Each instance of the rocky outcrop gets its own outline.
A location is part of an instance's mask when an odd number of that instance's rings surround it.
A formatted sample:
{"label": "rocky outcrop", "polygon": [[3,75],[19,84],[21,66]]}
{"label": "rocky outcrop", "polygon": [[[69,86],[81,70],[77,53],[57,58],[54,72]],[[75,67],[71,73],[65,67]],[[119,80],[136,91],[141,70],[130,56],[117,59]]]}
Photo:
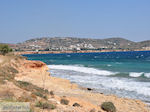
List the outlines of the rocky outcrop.
{"label": "rocky outcrop", "polygon": [[27,68],[31,69],[34,68],[41,68],[45,66],[46,66],[46,64],[40,61],[27,61],[24,63],[24,67]]}

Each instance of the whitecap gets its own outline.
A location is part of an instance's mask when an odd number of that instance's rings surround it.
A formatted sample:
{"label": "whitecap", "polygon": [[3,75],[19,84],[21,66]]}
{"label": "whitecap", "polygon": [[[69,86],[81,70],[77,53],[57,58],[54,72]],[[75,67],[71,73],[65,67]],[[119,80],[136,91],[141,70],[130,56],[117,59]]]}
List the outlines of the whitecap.
{"label": "whitecap", "polygon": [[144,76],[148,78],[150,78],[150,73],[144,73]]}
{"label": "whitecap", "polygon": [[66,70],[79,72],[91,74],[102,75],[107,76],[111,75],[115,75],[117,73],[105,70],[102,70],[93,68],[80,66],[74,65],[49,65],[47,66],[51,69],[55,69]]}
{"label": "whitecap", "polygon": [[108,64],[107,66],[109,67],[113,65]]}
{"label": "whitecap", "polygon": [[131,77],[138,77],[142,76],[143,72],[138,73],[136,72],[130,72],[129,75]]}
{"label": "whitecap", "polygon": [[150,96],[150,91],[149,93],[150,90],[149,85],[150,87],[150,83],[142,82],[137,82],[130,80],[125,80],[121,79],[123,80],[118,79],[114,78],[116,79],[108,79],[104,80],[101,82],[103,86],[107,88],[111,88],[115,89],[116,88],[117,89],[129,91],[133,91],[139,94],[142,94],[146,96]]}

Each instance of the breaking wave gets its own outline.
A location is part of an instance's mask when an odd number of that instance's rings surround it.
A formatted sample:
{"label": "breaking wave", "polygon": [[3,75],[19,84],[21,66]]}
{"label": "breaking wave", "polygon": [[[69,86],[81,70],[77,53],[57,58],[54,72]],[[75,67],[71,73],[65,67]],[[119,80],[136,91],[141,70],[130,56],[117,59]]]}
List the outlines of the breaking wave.
{"label": "breaking wave", "polygon": [[91,74],[102,75],[107,76],[111,75],[115,75],[117,73],[105,70],[103,70],[92,68],[80,66],[70,65],[48,65],[49,68],[54,69],[67,70],[79,72]]}
{"label": "breaking wave", "polygon": [[[112,76],[112,75],[114,76],[120,74],[120,76],[123,76],[124,78],[125,74],[125,73],[112,72],[112,71],[98,69],[89,67],[85,67],[82,65],[48,65],[49,68],[52,69],[65,70],[79,72],[88,74],[92,74],[106,76]],[[138,78],[138,77],[142,77],[142,76],[146,78],[150,78],[150,73],[138,72],[129,72],[131,73],[126,73],[129,77]]]}
{"label": "breaking wave", "polygon": [[143,75],[145,73],[141,72],[140,73],[134,72],[130,72],[129,75],[131,77],[139,77]]}

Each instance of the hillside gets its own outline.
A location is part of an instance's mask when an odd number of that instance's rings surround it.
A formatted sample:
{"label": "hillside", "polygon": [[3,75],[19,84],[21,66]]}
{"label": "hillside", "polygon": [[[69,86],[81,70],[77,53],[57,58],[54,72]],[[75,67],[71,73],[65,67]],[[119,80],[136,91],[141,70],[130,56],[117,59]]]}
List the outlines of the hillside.
{"label": "hillside", "polygon": [[135,42],[121,38],[117,38],[99,39],[82,38],[64,37],[65,38],[59,37],[55,37],[51,38],[37,38],[28,40],[24,42],[16,44],[11,47],[17,51],[60,51],[77,50],[103,50],[101,49],[110,50],[128,50],[145,49],[150,49],[150,41],[136,42]]}

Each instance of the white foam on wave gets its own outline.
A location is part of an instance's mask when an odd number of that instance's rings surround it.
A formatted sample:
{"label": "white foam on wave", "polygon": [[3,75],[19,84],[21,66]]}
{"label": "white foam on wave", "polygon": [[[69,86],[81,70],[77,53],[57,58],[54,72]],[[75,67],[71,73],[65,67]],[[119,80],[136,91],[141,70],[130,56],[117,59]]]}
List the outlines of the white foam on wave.
{"label": "white foam on wave", "polygon": [[148,78],[150,78],[150,73],[144,73],[144,76]]}
{"label": "white foam on wave", "polygon": [[115,78],[108,78],[110,79],[105,79],[101,82],[104,87],[109,88],[113,88],[114,90],[114,88],[122,90],[131,91],[133,91],[139,94],[146,95],[144,96],[149,96],[150,98],[150,94],[149,90],[150,92],[150,86],[149,88],[150,84],[150,83],[144,82],[138,82],[131,80],[123,80],[122,78],[122,80]]}
{"label": "white foam on wave", "polygon": [[134,72],[130,72],[129,75],[131,77],[139,77],[143,75],[143,72],[138,72],[140,73]]}
{"label": "white foam on wave", "polygon": [[108,68],[109,67],[113,65],[107,64]]}
{"label": "white foam on wave", "polygon": [[79,72],[91,74],[102,75],[107,76],[116,74],[117,73],[109,71],[103,70],[101,70],[93,68],[86,67],[74,65],[48,65],[49,68],[52,69],[66,70]]}
{"label": "white foam on wave", "polygon": [[[103,77],[96,75],[88,76],[90,75],[84,75],[84,76],[79,73],[77,73],[66,71],[57,70],[53,69],[54,65],[53,68],[51,65],[52,70],[50,71],[54,71],[53,74],[60,74],[59,77],[65,78],[70,80],[70,81],[78,83],[78,84],[97,89],[103,89],[113,91],[115,91],[115,93],[123,95],[124,94],[130,97],[131,95],[134,98],[138,98],[139,96],[137,95],[141,95],[143,97],[149,97],[150,99],[150,83],[148,82],[144,82],[136,81],[133,79],[122,78],[114,77]],[[134,94],[134,96],[132,92],[136,92]],[[127,91],[127,95],[126,93]]]}

